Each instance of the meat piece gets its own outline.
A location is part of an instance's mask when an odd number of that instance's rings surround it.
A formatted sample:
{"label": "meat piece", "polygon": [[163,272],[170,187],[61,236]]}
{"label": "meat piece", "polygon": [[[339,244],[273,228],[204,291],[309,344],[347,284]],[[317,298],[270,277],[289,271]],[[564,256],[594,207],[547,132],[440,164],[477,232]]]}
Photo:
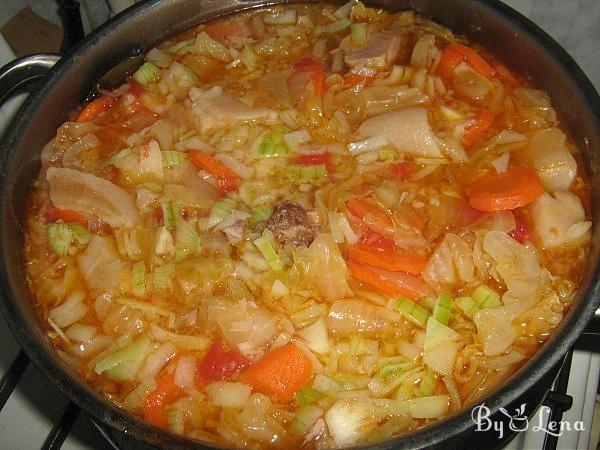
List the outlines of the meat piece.
{"label": "meat piece", "polygon": [[314,239],[315,229],[306,211],[298,203],[286,200],[276,205],[270,218],[267,223],[267,227],[272,231],[279,241],[286,243],[290,243],[296,246],[308,246]]}
{"label": "meat piece", "polygon": [[216,86],[206,92],[196,88],[190,90],[189,96],[193,103],[192,110],[202,132],[229,126],[233,122],[266,121],[274,112],[265,108],[251,108],[244,103],[226,94],[220,86]]}
{"label": "meat piece", "polygon": [[402,43],[403,37],[397,34],[389,35],[377,32],[369,36],[364,46],[357,48],[350,45],[344,49],[345,53],[344,57],[346,64],[352,67],[362,67],[382,70],[390,67],[398,55]]}
{"label": "meat piece", "polygon": [[426,109],[419,106],[415,106],[384,113],[366,120],[362,123],[357,132],[358,138],[366,138],[378,135],[382,135],[386,137],[389,143],[402,152],[408,154],[425,157],[438,158],[442,157],[439,143],[430,126]]}

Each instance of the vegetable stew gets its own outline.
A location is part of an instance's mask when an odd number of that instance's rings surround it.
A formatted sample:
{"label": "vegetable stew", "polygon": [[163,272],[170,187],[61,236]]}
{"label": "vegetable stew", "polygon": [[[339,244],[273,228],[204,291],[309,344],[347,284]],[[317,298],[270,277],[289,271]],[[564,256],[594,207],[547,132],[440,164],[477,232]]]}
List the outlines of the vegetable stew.
{"label": "vegetable stew", "polygon": [[122,85],[75,110],[41,152],[41,171],[30,196],[25,250],[29,284],[57,354],[106,399],[156,426],[203,441],[242,448],[335,448],[383,441],[479,402],[531,358],[559,324],[572,301],[589,251],[590,229],[588,191],[577,151],[546,94],[481,47],[410,11],[393,14],[353,2],[343,5],[296,5],[271,8],[225,17],[159,43],[145,55],[145,63]]}

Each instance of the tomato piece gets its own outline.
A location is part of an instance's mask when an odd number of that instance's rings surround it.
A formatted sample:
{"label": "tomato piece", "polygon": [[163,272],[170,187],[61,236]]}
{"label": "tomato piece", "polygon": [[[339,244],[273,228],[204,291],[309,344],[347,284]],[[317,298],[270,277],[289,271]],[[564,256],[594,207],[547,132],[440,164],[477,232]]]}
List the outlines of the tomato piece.
{"label": "tomato piece", "polygon": [[321,154],[308,154],[299,156],[296,161],[298,164],[305,165],[319,165],[323,164],[327,170],[328,173],[333,173],[333,165],[332,161],[331,154],[327,153]]}
{"label": "tomato piece", "polygon": [[531,236],[528,225],[524,218],[522,213],[518,210],[514,211],[515,223],[515,229],[508,233],[512,237],[516,240],[521,244],[523,244],[527,241],[531,239]]}
{"label": "tomato piece", "polygon": [[380,235],[376,233],[367,227],[364,226],[359,238],[359,243],[372,248],[383,251],[391,251],[395,248],[395,244],[391,241]]}
{"label": "tomato piece", "polygon": [[217,381],[221,381],[229,379],[252,364],[246,357],[236,350],[228,350],[226,344],[222,339],[217,339],[211,346],[198,365],[198,375],[203,382]]}
{"label": "tomato piece", "polygon": [[77,212],[72,210],[58,208],[53,205],[49,205],[46,209],[45,217],[46,219],[46,223],[52,223],[61,220],[66,223],[78,223],[82,225],[87,228],[88,226],[88,220],[84,216]]}
{"label": "tomato piece", "polygon": [[144,92],[145,90],[144,86],[135,80],[131,80],[129,83],[129,93],[130,93],[135,97],[139,99]]}
{"label": "tomato piece", "polygon": [[415,163],[408,161],[404,161],[392,165],[391,167],[392,173],[397,179],[401,181],[405,181],[409,179],[417,170],[417,166]]}
{"label": "tomato piece", "polygon": [[143,403],[142,410],[145,420],[157,427],[166,428],[167,424],[166,405],[173,402],[184,394],[174,381],[174,372],[164,369],[162,373],[156,378],[156,388],[148,394]]}

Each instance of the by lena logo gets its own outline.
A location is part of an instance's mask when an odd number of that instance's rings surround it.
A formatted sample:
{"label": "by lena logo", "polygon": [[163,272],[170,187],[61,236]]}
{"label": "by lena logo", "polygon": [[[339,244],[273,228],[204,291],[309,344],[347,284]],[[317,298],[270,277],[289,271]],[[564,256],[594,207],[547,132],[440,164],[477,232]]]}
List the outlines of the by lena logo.
{"label": "by lena logo", "polygon": [[[506,425],[511,432],[520,432],[528,430],[531,424],[525,413],[526,404],[521,404],[512,414],[504,408],[499,408],[499,412],[505,416],[509,420],[493,420],[491,417],[491,411],[485,404],[481,404],[472,409],[471,416],[472,420],[476,426],[476,431],[488,431],[493,430],[497,432],[500,440],[504,437]],[[532,431],[537,432],[541,431],[554,436],[558,437],[562,435],[564,431],[584,431],[584,425],[582,421],[576,421],[573,423],[566,421],[562,421],[558,422],[549,420],[551,409],[547,406],[542,406],[540,410],[538,423],[531,427]]]}

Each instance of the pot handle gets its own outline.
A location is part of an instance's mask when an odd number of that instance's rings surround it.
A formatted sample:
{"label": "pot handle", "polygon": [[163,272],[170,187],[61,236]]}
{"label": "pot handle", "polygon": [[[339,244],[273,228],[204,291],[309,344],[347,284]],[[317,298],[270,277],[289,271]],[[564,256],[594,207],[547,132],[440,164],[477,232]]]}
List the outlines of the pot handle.
{"label": "pot handle", "polygon": [[16,90],[25,84],[45,77],[60,58],[59,54],[35,54],[16,59],[7,64],[0,69],[0,104],[7,100]]}

